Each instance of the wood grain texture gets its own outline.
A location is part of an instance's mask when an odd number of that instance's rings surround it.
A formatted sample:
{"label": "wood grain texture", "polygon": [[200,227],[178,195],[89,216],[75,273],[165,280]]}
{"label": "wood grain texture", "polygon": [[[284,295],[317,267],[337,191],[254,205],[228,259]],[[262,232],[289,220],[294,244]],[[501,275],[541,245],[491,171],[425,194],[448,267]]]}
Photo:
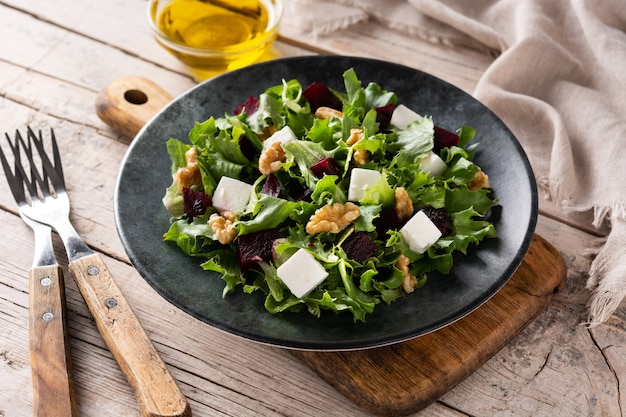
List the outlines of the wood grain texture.
{"label": "wood grain texture", "polygon": [[66,416],[77,417],[78,413],[72,376],[72,365],[66,319],[65,290],[62,268],[58,265],[33,267],[29,272],[29,320],[30,360],[33,379],[33,388],[34,416]]}
{"label": "wood grain texture", "polygon": [[134,391],[141,410],[144,417],[175,416],[186,417],[191,415],[189,404],[157,351],[99,255],[92,254],[70,262],[69,267],[82,294],[94,317],[97,326],[111,353],[118,363]]}
{"label": "wood grain texture", "polygon": [[381,416],[402,416],[421,410],[444,394],[481,366],[516,335],[549,304],[565,283],[566,271],[565,263],[554,247],[536,234],[529,251],[521,265],[505,287],[478,309],[456,322],[442,329],[406,342],[369,350],[343,352],[326,352],[294,351],[293,355],[298,358],[346,397],[368,411]]}
{"label": "wood grain texture", "polygon": [[166,91],[152,81],[142,77],[125,77],[114,81],[105,88],[98,94],[95,104],[96,114],[113,129],[132,139],[144,125],[161,109],[172,100],[172,96]]}
{"label": "wood grain texture", "polygon": [[[371,413],[357,406],[287,351],[246,341],[217,330],[193,318],[162,299],[131,266],[116,233],[112,200],[118,166],[127,148],[128,139],[110,129],[94,112],[94,102],[99,91],[114,80],[134,74],[149,78],[175,96],[196,84],[191,73],[152,40],[145,22],[145,0],[61,0],[49,3],[38,0],[3,0],[0,5],[0,119],[5,120],[4,129],[11,130],[28,123],[36,129],[54,127],[67,168],[66,181],[72,200],[72,222],[91,247],[102,255],[119,286],[191,404],[195,417],[254,417],[372,417]],[[585,285],[591,259],[585,252],[595,237],[576,223],[562,221],[563,213],[556,208],[547,215],[540,215],[537,232],[557,248],[569,267],[565,288],[523,331],[462,382],[412,417],[484,417],[622,416],[626,409],[626,304],[604,325],[589,329],[580,324],[586,317],[585,304],[590,294]],[[28,345],[28,274],[33,235],[16,213],[16,207],[5,181],[0,179],[0,216],[4,237],[0,241],[0,417],[25,417],[33,415],[33,397]],[[494,58],[460,48],[452,48],[397,34],[372,22],[327,36],[312,37],[297,32],[287,20],[274,47],[278,56],[342,53],[380,58],[424,70],[470,92]],[[128,382],[101,337],[73,279],[66,279],[69,330],[79,415],[90,417],[140,417],[137,403]],[[65,254],[57,244],[59,264],[66,268]],[[540,200],[542,214],[550,202]]]}

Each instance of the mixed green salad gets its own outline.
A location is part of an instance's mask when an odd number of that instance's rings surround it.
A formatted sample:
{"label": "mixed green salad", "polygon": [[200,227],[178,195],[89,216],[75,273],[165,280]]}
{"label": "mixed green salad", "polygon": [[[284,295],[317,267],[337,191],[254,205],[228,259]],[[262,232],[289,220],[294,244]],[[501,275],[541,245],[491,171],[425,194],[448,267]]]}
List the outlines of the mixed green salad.
{"label": "mixed green salad", "polygon": [[[223,296],[238,290],[248,293],[260,291],[265,295],[265,308],[271,313],[305,310],[318,317],[326,310],[351,313],[355,321],[364,321],[380,302],[392,303],[425,284],[430,272],[450,273],[455,252],[466,253],[469,247],[495,235],[495,227],[484,216],[497,201],[492,197],[487,175],[473,161],[477,143],[468,144],[476,134],[472,128],[460,125],[455,133],[438,127],[432,117],[418,117],[401,127],[394,124],[394,113],[400,106],[397,95],[372,82],[364,86],[352,68],[343,73],[344,92],[317,82],[305,87],[297,80],[286,80],[247,100],[231,112],[196,123],[189,132],[188,143],[172,137],[167,143],[173,180],[162,201],[171,215],[171,226],[164,236],[164,241],[173,242],[186,254],[203,259],[201,266],[204,270],[218,272],[225,284]],[[305,251],[325,270],[324,279],[300,297],[295,296],[277,271],[298,251]],[[424,213],[441,234],[422,251],[414,251],[401,230],[418,211]],[[245,203],[235,210],[215,206],[216,190],[224,176],[246,187],[221,190],[230,200],[245,197]],[[360,197],[349,202],[350,186],[357,169],[380,172],[379,179],[363,188]],[[434,156],[445,163],[444,169],[435,174],[424,167],[424,161]],[[271,140],[287,126],[292,139],[280,141]],[[328,229],[308,228],[321,217]],[[354,216],[343,216],[348,209]]]}

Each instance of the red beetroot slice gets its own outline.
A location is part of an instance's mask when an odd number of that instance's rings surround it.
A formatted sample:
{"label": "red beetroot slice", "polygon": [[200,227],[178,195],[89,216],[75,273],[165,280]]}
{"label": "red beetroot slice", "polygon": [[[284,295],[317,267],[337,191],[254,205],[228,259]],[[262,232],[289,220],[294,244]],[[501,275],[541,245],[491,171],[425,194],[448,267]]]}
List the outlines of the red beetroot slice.
{"label": "red beetroot slice", "polygon": [[437,126],[434,126],[434,146],[435,150],[439,150],[445,147],[449,147],[458,145],[460,138],[457,134]]}
{"label": "red beetroot slice", "polygon": [[394,207],[388,207],[382,209],[378,217],[374,219],[373,224],[375,225],[379,238],[385,237],[388,230],[396,230],[400,228],[402,224],[401,220],[398,217]]}
{"label": "red beetroot slice", "polygon": [[368,258],[374,255],[378,249],[378,247],[370,237],[364,232],[356,232],[350,236],[343,242],[342,247],[348,258],[356,261],[362,263]]}
{"label": "red beetroot slice", "polygon": [[379,131],[383,131],[389,127],[394,109],[395,109],[395,104],[390,104],[375,108],[375,110],[377,113],[376,122],[379,123]]}
{"label": "red beetroot slice", "polygon": [[325,84],[314,82],[303,90],[303,95],[309,103],[313,112],[320,107],[329,107],[338,110],[342,110],[342,102]]}
{"label": "red beetroot slice", "polygon": [[333,158],[328,157],[321,160],[316,163],[310,167],[311,170],[317,178],[321,178],[325,175],[339,175],[340,173],[339,169],[336,163]]}
{"label": "red beetroot slice", "polygon": [[277,177],[270,173],[267,177],[261,190],[261,193],[274,197],[279,197],[280,193],[281,193],[282,187]]}
{"label": "red beetroot slice", "polygon": [[254,147],[248,138],[248,137],[242,135],[239,140],[239,146],[243,155],[249,160],[253,160],[257,154],[257,153]]}
{"label": "red beetroot slice", "polygon": [[244,273],[261,261],[270,261],[272,258],[273,243],[278,237],[278,229],[269,229],[239,236],[237,239],[237,247],[240,269],[242,273]]}
{"label": "red beetroot slice", "polygon": [[239,115],[241,113],[245,110],[247,115],[250,115],[254,113],[258,110],[259,104],[259,100],[257,97],[251,96],[247,98],[245,102],[236,108],[235,107],[234,113],[235,115]]}
{"label": "red beetroot slice", "polygon": [[311,202],[312,200],[312,195],[313,191],[309,188],[299,187],[298,189],[294,189],[290,194],[289,197],[290,197],[295,201],[304,201]]}
{"label": "red beetroot slice", "polygon": [[183,197],[184,209],[185,213],[189,219],[199,216],[203,215],[208,207],[211,206],[212,201],[211,196],[203,192],[193,190],[187,187],[183,187],[182,193]]}
{"label": "red beetroot slice", "polygon": [[427,216],[437,227],[441,231],[442,235],[446,235],[447,225],[447,220],[448,214],[446,208],[435,208],[430,206],[426,206],[422,210]]}

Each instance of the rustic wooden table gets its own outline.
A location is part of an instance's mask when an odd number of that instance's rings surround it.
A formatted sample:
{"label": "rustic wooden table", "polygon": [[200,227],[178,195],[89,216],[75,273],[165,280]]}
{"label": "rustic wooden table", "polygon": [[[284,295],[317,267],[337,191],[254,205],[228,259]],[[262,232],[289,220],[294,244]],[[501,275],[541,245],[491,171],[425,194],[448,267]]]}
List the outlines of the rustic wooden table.
{"label": "rustic wooden table", "polygon": [[[160,297],[131,266],[115,230],[112,198],[117,171],[130,141],[109,128],[97,117],[93,107],[98,92],[114,80],[134,74],[149,78],[175,96],[196,84],[188,69],[160,48],[151,38],[145,20],[145,0],[60,0],[47,2],[34,0],[1,0],[0,5],[0,117],[3,131],[11,132],[28,124],[36,129],[54,126],[64,159],[66,179],[73,206],[72,219],[78,231],[92,248],[101,254],[190,403],[195,416],[365,416],[369,414],[345,398],[287,351],[246,341],[213,329],[185,314]],[[474,373],[416,416],[623,416],[626,410],[626,323],[626,309],[623,305],[606,324],[590,329],[583,326],[589,294],[584,285],[591,261],[583,249],[601,234],[585,228],[585,218],[564,220],[558,210],[541,200],[537,232],[559,250],[568,267],[566,286],[533,322]],[[33,394],[28,344],[28,272],[32,259],[33,235],[20,218],[5,180],[0,180],[0,218],[3,228],[0,249],[0,417],[32,416]],[[473,50],[455,49],[407,38],[371,22],[327,37],[304,36],[286,20],[271,57],[317,54],[344,54],[373,57],[400,63],[431,73],[470,93],[493,58]],[[105,345],[67,268],[67,259],[55,235],[59,260],[65,269],[70,342],[78,407],[80,416],[140,416],[137,403],[124,376]]]}

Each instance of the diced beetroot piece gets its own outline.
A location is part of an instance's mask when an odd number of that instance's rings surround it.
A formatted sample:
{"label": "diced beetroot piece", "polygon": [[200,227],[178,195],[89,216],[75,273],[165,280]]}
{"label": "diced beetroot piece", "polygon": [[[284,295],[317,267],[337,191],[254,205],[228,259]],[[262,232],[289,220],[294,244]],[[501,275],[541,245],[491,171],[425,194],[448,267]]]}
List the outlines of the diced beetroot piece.
{"label": "diced beetroot piece", "polygon": [[313,172],[316,177],[321,178],[325,175],[339,175],[340,173],[339,168],[333,158],[328,157],[321,160],[316,163],[310,167],[311,171]]}
{"label": "diced beetroot piece", "polygon": [[376,121],[379,123],[379,131],[383,131],[389,127],[394,109],[395,109],[395,104],[390,104],[375,108],[375,110],[377,113]]}
{"label": "diced beetroot piece", "polygon": [[249,160],[253,160],[257,154],[257,153],[254,147],[250,141],[247,137],[242,135],[240,138],[238,143],[242,152],[243,155]]}
{"label": "diced beetroot piece", "polygon": [[343,242],[342,247],[348,258],[356,261],[362,263],[368,258],[374,255],[378,249],[378,247],[372,239],[364,232],[356,232],[350,236]]}
{"label": "diced beetroot piece", "polygon": [[246,114],[250,115],[254,113],[258,110],[259,104],[259,100],[257,97],[251,96],[247,98],[245,102],[236,108],[235,109],[233,114],[238,115],[245,110]]}
{"label": "diced beetroot piece", "polygon": [[306,186],[302,184],[294,178],[289,179],[285,180],[284,176],[281,184],[282,188],[281,193],[281,198],[293,201],[305,201],[309,202],[313,200],[311,198],[312,194],[312,190]]}
{"label": "diced beetroot piece", "polygon": [[314,82],[303,90],[303,95],[309,103],[312,110],[314,111],[321,107],[329,107],[338,110],[342,110],[342,102],[325,84]]}
{"label": "diced beetroot piece", "polygon": [[311,189],[302,187],[302,188],[293,191],[290,196],[293,200],[298,201],[302,201],[311,202],[312,200],[312,193],[313,193]]}
{"label": "diced beetroot piece", "polygon": [[437,151],[445,147],[455,146],[459,144],[460,138],[457,134],[444,129],[434,125],[434,147],[436,151]]}
{"label": "diced beetroot piece", "polygon": [[388,230],[395,230],[399,229],[402,225],[402,221],[398,217],[394,207],[388,207],[382,209],[379,215],[373,222],[376,228],[379,237],[384,238]]}
{"label": "diced beetroot piece", "polygon": [[442,235],[446,235],[447,225],[447,220],[448,214],[446,208],[441,208],[437,209],[430,206],[426,206],[422,210],[427,216],[437,227],[441,231]]}
{"label": "diced beetroot piece", "polygon": [[266,179],[264,184],[261,190],[261,193],[274,197],[279,197],[282,189],[282,187],[277,177],[273,174],[269,174]]}
{"label": "diced beetroot piece", "polygon": [[193,190],[187,187],[183,187],[182,191],[184,208],[185,213],[190,220],[194,217],[200,216],[204,214],[209,206],[211,206],[212,201],[211,196],[203,192]]}
{"label": "diced beetroot piece", "polygon": [[237,250],[239,261],[240,269],[244,274],[257,263],[263,261],[270,261],[272,258],[272,254],[274,242],[278,237],[278,229],[269,229],[240,236],[237,239]]}

